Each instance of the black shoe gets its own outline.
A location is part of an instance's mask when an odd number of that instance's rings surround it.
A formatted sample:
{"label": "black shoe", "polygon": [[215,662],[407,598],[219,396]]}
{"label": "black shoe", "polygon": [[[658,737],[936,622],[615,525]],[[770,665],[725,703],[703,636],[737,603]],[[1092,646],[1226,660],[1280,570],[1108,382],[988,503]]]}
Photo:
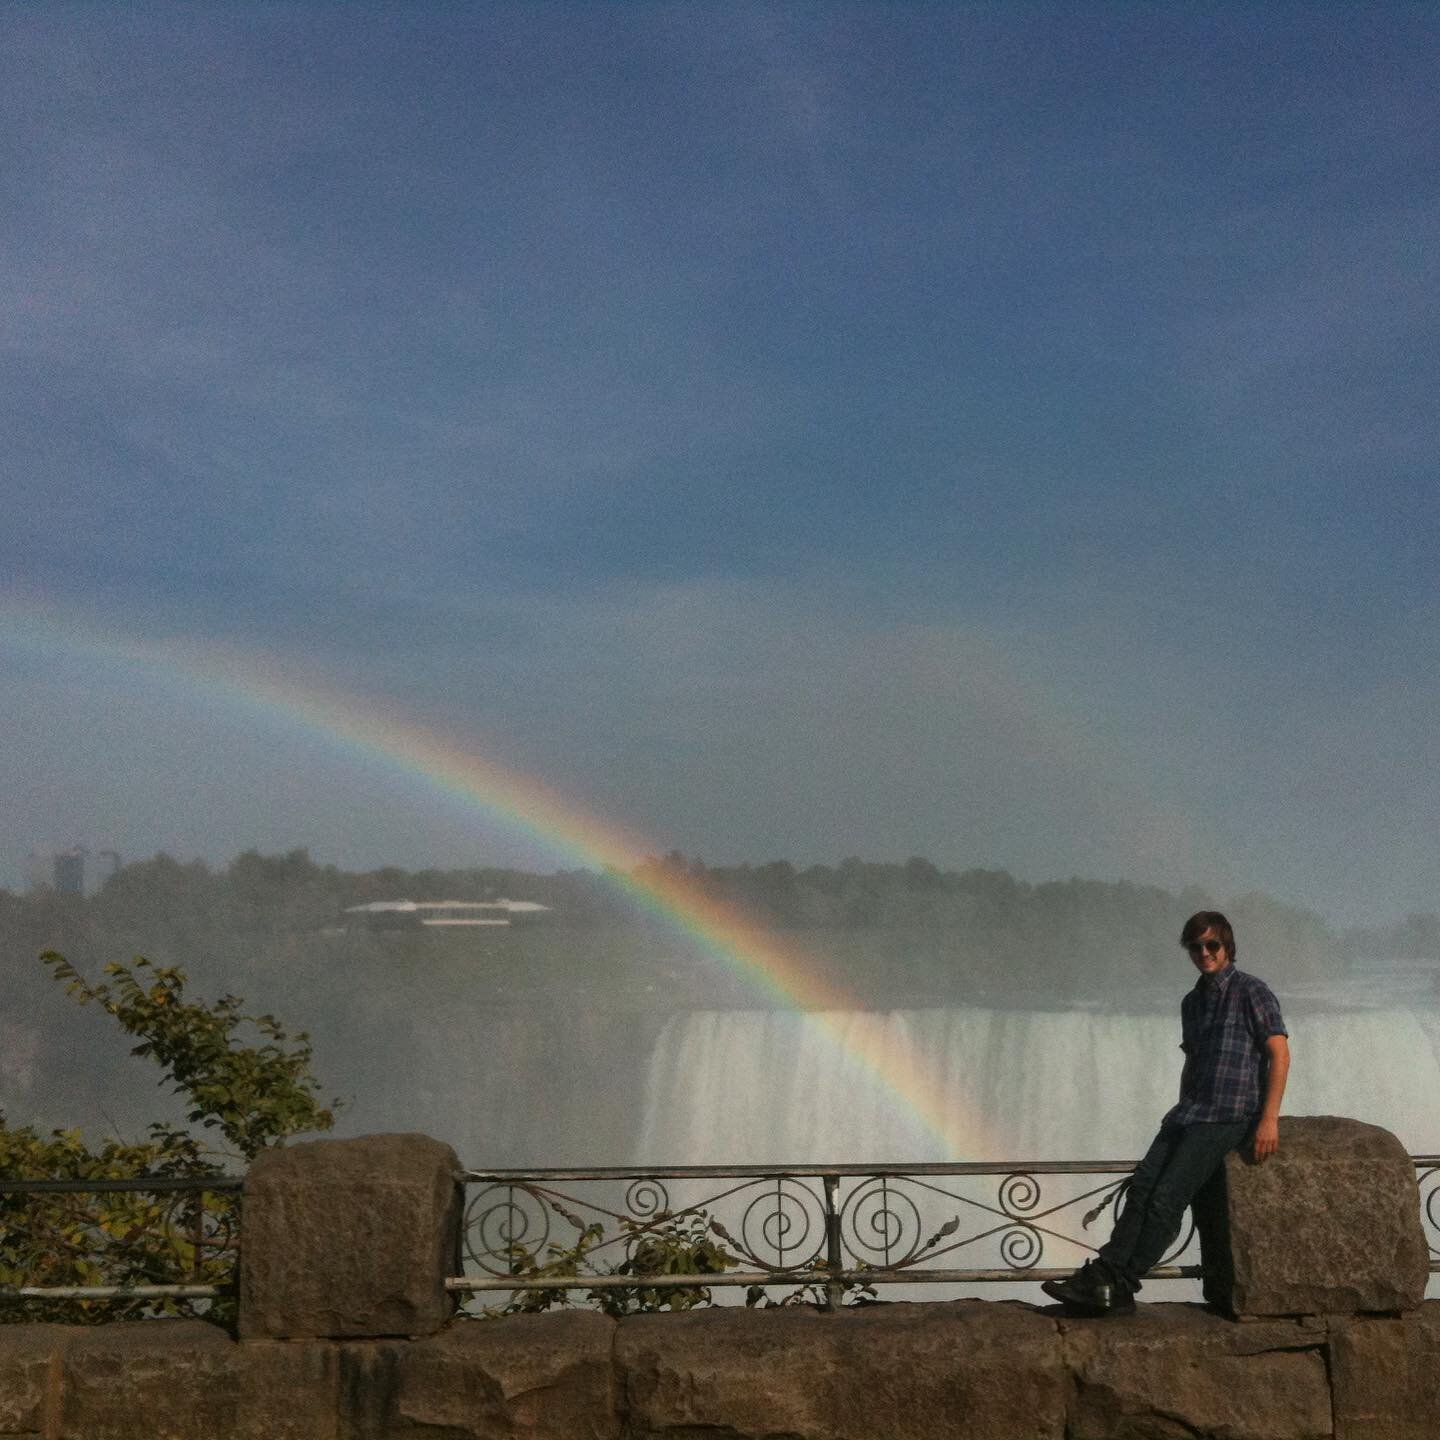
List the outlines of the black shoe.
{"label": "black shoe", "polygon": [[1113,1277],[1109,1269],[1092,1259],[1070,1276],[1062,1279],[1042,1282],[1042,1291],[1075,1313],[1091,1316],[1103,1316],[1133,1313],[1135,1308],[1133,1294],[1125,1284]]}
{"label": "black shoe", "polygon": [[1064,1304],[1077,1306],[1095,1304],[1100,1297],[1101,1286],[1109,1280],[1108,1275],[1103,1275],[1096,1261],[1092,1259],[1087,1261],[1068,1277],[1042,1282],[1042,1291]]}
{"label": "black shoe", "polygon": [[1096,1307],[1086,1313],[1096,1317],[1106,1317],[1135,1314],[1136,1304],[1133,1294],[1121,1281],[1110,1288],[1097,1299]]}

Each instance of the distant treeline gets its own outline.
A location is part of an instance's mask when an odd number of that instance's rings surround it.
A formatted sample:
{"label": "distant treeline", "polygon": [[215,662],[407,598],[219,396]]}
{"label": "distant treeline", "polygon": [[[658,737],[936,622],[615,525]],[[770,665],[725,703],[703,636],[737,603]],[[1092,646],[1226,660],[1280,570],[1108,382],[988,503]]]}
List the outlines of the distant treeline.
{"label": "distant treeline", "polygon": [[[1277,980],[1321,978],[1354,957],[1440,957],[1440,916],[1415,914],[1387,928],[1336,933],[1319,916],[1256,893],[1235,897],[1084,878],[1030,884],[998,869],[943,870],[919,857],[897,864],[854,860],[800,868],[787,861],[714,867],[674,852],[642,863],[628,878],[644,883],[680,874],[714,896],[736,904],[884,997],[889,989],[909,1000],[947,999],[959,984],[1051,988],[1056,994],[1103,993],[1108,985],[1175,984],[1179,924],[1193,910],[1218,906],[1231,915],[1240,938],[1240,961]],[[553,908],[550,924],[569,933],[571,954],[577,933],[652,928],[611,875],[586,870],[544,874],[497,868],[349,871],[317,863],[299,848],[281,856],[247,851],[221,870],[163,855],[122,867],[93,896],[81,897],[42,889],[23,895],[0,891],[0,946],[8,960],[51,946],[81,958],[124,958],[140,952],[177,964],[230,953],[302,959],[319,951],[316,938],[337,924],[348,907],[379,900],[530,900]],[[625,953],[613,940],[593,953]]]}
{"label": "distant treeline", "polygon": [[[243,854],[222,869],[161,855],[120,869],[94,895],[0,892],[0,1108],[21,1119],[134,1129],[156,1115],[153,1077],[118,1046],[106,1016],[67,1001],[36,956],[56,948],[93,980],[106,963],[139,955],[187,970],[198,996],[240,995],[251,1013],[272,1013],[315,1036],[318,1074],[354,1103],[353,1122],[384,1129],[412,1127],[417,1094],[451,1094],[477,1064],[534,1076],[537,1053],[555,1105],[573,1088],[619,1085],[634,1103],[646,1056],[669,1016],[686,1010],[785,1007],[784,990],[756,982],[766,960],[707,945],[640,908],[614,877],[591,871],[539,874],[507,869],[342,871],[298,850],[282,855]],[[753,913],[838,1006],[887,1010],[959,1005],[1031,1010],[1077,1006],[1120,1013],[1173,1010],[1193,971],[1176,941],[1186,915],[1218,904],[1236,923],[1242,965],[1265,977],[1286,997],[1343,975],[1351,958],[1440,958],[1438,917],[1416,915],[1384,929],[1338,934],[1318,916],[1256,893],[1236,897],[1082,878],[1031,884],[1000,870],[943,871],[927,861],[711,866],[674,853],[644,863],[629,881],[686,880]],[[376,930],[340,924],[345,908],[378,900],[499,900],[537,901],[554,909],[540,923],[503,930]],[[493,1123],[518,1146],[525,1127],[513,1116]]]}

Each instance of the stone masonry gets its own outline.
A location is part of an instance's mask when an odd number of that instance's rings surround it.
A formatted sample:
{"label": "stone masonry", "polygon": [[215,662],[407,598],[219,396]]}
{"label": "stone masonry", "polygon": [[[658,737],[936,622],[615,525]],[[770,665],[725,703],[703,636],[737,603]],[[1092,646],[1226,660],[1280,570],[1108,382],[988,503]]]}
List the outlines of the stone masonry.
{"label": "stone masonry", "polygon": [[459,1258],[460,1196],[454,1152],[423,1135],[377,1136],[296,1146],[261,1157],[246,1180],[239,1339],[201,1321],[153,1321],[95,1327],[0,1326],[0,1440],[1147,1440],[1419,1440],[1440,1434],[1440,1302],[1420,1302],[1429,1268],[1412,1167],[1392,1136],[1356,1122],[1324,1118],[1282,1121],[1280,1154],[1260,1168],[1231,1161],[1206,1219],[1206,1257],[1237,1321],[1213,1307],[1152,1303],[1110,1320],[1068,1318],[1059,1308],[980,1300],[879,1304],[827,1313],[800,1306],[755,1311],[732,1306],[613,1319],[583,1308],[480,1321],[456,1316],[443,1284]]}
{"label": "stone masonry", "polygon": [[1396,1313],[1416,1308],[1424,1294],[1429,1272],[1429,1255],[1420,1218],[1420,1202],[1413,1164],[1397,1137],[1378,1127],[1339,1117],[1282,1117],[1279,1153],[1257,1166],[1237,1151],[1227,1157],[1218,1195],[1206,1197],[1214,1214],[1205,1217],[1198,1202],[1209,1300],[1240,1318],[1309,1314]]}
{"label": "stone masonry", "polygon": [[419,1134],[380,1134],[345,1140],[321,1140],[268,1151],[253,1162],[245,1183],[240,1283],[240,1334],[246,1338],[292,1338],[416,1336],[435,1332],[454,1310],[443,1281],[458,1269],[462,1194],[456,1179],[459,1163],[451,1147]]}
{"label": "stone masonry", "polygon": [[1238,1324],[1197,1305],[1151,1304],[1115,1321],[1080,1320],[1015,1302],[965,1300],[849,1309],[829,1315],[798,1307],[759,1311],[723,1308],[613,1320],[593,1311],[565,1311],[484,1321],[461,1318],[422,1340],[238,1340],[200,1321],[154,1321],[96,1327],[0,1326],[0,1440],[1147,1440],[1429,1440],[1440,1432],[1440,1301],[1398,1319],[1345,1317]]}

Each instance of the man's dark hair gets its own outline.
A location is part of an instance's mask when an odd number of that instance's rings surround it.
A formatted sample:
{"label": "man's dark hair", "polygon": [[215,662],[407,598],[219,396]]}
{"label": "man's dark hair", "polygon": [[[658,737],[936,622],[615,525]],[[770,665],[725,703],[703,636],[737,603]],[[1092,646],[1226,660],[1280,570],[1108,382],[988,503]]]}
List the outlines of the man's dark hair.
{"label": "man's dark hair", "polygon": [[1186,921],[1180,937],[1180,944],[1186,947],[1206,930],[1213,928],[1217,935],[1224,943],[1228,959],[1233,962],[1236,958],[1237,950],[1232,926],[1227,917],[1219,911],[1203,910],[1194,914]]}

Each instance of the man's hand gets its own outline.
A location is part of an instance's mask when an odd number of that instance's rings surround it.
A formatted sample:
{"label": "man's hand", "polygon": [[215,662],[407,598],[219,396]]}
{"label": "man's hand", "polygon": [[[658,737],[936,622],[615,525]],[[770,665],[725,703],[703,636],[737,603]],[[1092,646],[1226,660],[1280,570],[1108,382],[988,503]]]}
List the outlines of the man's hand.
{"label": "man's hand", "polygon": [[1274,1118],[1262,1118],[1257,1123],[1253,1138],[1252,1148],[1254,1161],[1259,1164],[1278,1150],[1278,1120]]}
{"label": "man's hand", "polygon": [[1261,1163],[1278,1150],[1278,1117],[1290,1064],[1288,1041],[1284,1035],[1273,1035],[1265,1040],[1266,1060],[1266,1091],[1260,1117],[1254,1133],[1252,1150],[1254,1162]]}

